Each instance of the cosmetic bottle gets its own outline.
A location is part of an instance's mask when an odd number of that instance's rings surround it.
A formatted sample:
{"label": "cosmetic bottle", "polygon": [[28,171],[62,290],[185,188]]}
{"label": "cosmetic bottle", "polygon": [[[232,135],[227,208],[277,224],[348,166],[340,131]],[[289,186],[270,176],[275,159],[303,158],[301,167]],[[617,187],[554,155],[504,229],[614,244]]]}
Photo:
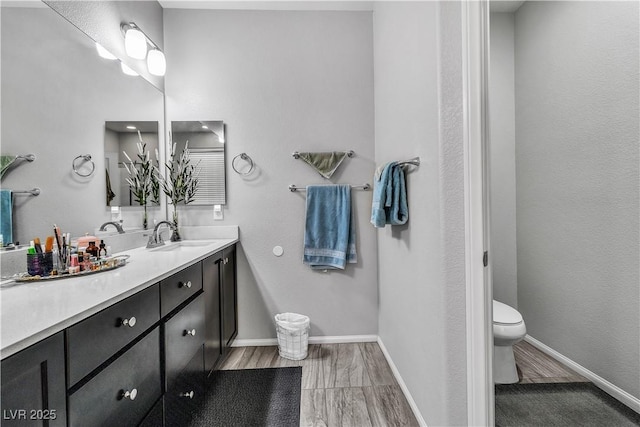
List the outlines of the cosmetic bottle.
{"label": "cosmetic bottle", "polygon": [[97,258],[99,249],[98,248],[95,244],[95,241],[90,241],[88,247],[87,245],[86,252],[88,253],[92,256]]}

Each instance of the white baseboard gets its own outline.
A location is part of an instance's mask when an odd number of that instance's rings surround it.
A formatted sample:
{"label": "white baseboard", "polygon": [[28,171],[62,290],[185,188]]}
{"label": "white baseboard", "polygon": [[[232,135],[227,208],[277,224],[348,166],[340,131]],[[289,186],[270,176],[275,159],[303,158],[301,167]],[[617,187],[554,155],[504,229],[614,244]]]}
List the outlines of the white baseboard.
{"label": "white baseboard", "polygon": [[597,386],[609,394],[635,411],[640,413],[640,399],[637,398],[601,377],[539,341],[531,336],[526,335],[524,340],[561,363],[572,369],[581,375],[592,381]]}
{"label": "white baseboard", "polygon": [[377,341],[400,387],[412,410],[414,415],[420,426],[427,426],[427,425],[412,396],[401,376],[398,370],[386,348],[381,338],[378,336]]}
{"label": "white baseboard", "polygon": [[[344,343],[367,342],[375,342],[379,339],[377,335],[353,335],[349,336],[312,336],[308,339],[309,344],[327,344]],[[268,338],[266,339],[237,339],[232,343],[232,347],[261,346],[273,346],[278,345],[277,338]]]}

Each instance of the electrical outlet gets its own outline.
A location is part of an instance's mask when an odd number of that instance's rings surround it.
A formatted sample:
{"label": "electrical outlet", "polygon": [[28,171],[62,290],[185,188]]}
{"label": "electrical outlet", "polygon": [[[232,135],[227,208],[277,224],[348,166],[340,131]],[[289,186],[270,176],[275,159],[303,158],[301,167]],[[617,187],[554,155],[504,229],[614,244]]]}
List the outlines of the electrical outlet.
{"label": "electrical outlet", "polygon": [[223,214],[222,205],[214,205],[213,215],[213,219],[216,220],[223,220]]}

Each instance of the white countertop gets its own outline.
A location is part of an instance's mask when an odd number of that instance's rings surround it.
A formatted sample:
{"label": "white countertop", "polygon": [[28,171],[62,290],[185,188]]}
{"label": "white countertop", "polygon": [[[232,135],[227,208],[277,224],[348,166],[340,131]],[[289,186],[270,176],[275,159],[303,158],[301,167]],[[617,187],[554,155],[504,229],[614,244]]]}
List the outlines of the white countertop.
{"label": "white countertop", "polygon": [[[145,288],[237,242],[237,238],[201,240],[202,246],[186,246],[189,242],[175,251],[157,250],[150,250],[143,247],[121,252],[130,255],[126,266],[96,274],[65,279],[36,282],[14,283],[2,286],[0,290],[0,357],[3,359],[96,313],[105,308],[124,299]],[[167,243],[168,247],[177,243]]]}

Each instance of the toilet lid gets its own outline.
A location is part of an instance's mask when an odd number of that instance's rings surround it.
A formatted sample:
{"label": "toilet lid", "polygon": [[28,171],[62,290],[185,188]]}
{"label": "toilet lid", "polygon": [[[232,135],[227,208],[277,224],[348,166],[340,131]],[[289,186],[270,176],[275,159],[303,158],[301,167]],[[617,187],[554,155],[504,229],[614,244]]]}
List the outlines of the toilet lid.
{"label": "toilet lid", "polygon": [[513,308],[505,304],[495,300],[493,300],[493,323],[510,324],[515,324],[519,323],[523,321],[521,314]]}

